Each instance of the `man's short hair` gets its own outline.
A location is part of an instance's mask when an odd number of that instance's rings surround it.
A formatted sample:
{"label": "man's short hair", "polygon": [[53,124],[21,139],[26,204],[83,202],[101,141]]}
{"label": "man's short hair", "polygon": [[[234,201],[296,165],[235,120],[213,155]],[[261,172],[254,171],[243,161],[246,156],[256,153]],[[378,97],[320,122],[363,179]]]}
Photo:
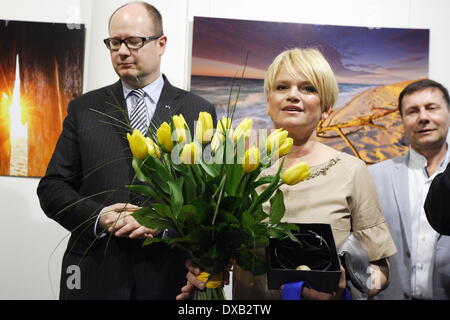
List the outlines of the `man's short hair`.
{"label": "man's short hair", "polygon": [[116,9],[112,14],[109,19],[108,27],[109,27],[111,22],[112,18],[117,11],[126,6],[134,3],[138,3],[142,5],[146,10],[153,23],[154,33],[154,35],[161,35],[165,34],[163,32],[162,17],[160,13],[157,8],[156,8],[152,5],[146,2],[142,1],[136,1],[134,2],[130,2],[123,5]]}
{"label": "man's short hair", "polygon": [[443,97],[447,104],[448,109],[450,106],[450,98],[448,90],[441,84],[433,80],[429,79],[424,79],[412,83],[405,87],[399,95],[398,104],[399,111],[401,116],[403,116],[402,109],[402,101],[405,96],[410,95],[416,92],[429,88],[434,88],[439,89],[442,93]]}

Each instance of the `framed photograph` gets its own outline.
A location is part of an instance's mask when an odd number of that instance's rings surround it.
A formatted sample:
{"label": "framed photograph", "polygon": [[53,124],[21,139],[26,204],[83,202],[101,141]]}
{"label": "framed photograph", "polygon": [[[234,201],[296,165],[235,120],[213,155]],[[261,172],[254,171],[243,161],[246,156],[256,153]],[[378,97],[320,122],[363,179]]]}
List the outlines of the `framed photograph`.
{"label": "framed photograph", "polygon": [[[330,146],[356,156],[370,164],[401,155],[407,150],[397,106],[398,95],[403,88],[412,81],[428,77],[429,51],[429,30],[421,29],[377,28],[289,23],[194,17],[191,78],[191,91],[200,95],[216,105],[219,120],[225,114],[229,103],[236,103],[235,123],[246,117],[253,118],[255,128],[272,128],[271,120],[266,114],[266,98],[263,92],[263,79],[267,68],[274,58],[283,50],[298,47],[313,47],[320,50],[332,67],[339,83],[340,96],[338,102],[331,110],[327,119],[319,123],[317,130],[318,140]],[[238,90],[240,95],[236,101]]]}
{"label": "framed photograph", "polygon": [[0,20],[0,171],[0,175],[40,177],[44,175],[58,138],[61,132],[63,121],[67,113],[67,105],[70,100],[81,94],[82,90],[85,38],[85,30],[84,25]]}

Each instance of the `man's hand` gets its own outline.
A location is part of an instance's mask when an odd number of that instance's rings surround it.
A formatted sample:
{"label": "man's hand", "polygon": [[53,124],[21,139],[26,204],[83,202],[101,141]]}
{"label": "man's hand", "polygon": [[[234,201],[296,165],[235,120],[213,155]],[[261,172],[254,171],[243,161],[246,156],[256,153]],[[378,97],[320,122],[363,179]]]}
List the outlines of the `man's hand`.
{"label": "man's hand", "polygon": [[141,208],[132,204],[120,203],[116,203],[103,209],[99,221],[99,226],[103,229],[118,237],[124,237],[134,239],[142,239],[151,238],[159,234],[161,231],[150,229],[140,225],[130,214]]}

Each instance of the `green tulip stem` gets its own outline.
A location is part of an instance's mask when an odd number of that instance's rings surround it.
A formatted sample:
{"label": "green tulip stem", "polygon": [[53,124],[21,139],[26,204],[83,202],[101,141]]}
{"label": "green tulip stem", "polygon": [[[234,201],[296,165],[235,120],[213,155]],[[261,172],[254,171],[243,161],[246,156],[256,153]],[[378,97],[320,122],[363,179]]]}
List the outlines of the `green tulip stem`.
{"label": "green tulip stem", "polygon": [[218,190],[220,190],[219,195],[215,209],[215,210],[212,222],[212,227],[215,223],[215,222],[219,209],[221,200],[222,200],[223,193],[225,185],[226,178],[226,174],[225,173],[220,184]]}
{"label": "green tulip stem", "polygon": [[223,287],[219,288],[207,288],[203,290],[195,289],[194,290],[193,295],[191,299],[194,300],[226,300]]}
{"label": "green tulip stem", "polygon": [[162,200],[166,203],[164,204],[170,205],[171,201],[171,199],[164,193],[162,189],[160,189],[157,185],[153,183],[148,179],[147,178],[146,183],[149,184],[153,189],[157,190],[157,193],[161,196],[161,200]]}
{"label": "green tulip stem", "polygon": [[[248,172],[241,176],[240,180],[237,186],[236,191],[239,196],[243,196],[243,192],[244,193],[246,188],[245,187],[247,184],[248,178],[249,180],[250,173]],[[244,188],[241,192],[241,186],[243,182],[244,180]]]}
{"label": "green tulip stem", "polygon": [[176,180],[177,176],[175,170],[171,167],[169,159],[169,155],[168,153],[164,153],[162,157],[163,163],[165,167],[171,176],[175,178]]}
{"label": "green tulip stem", "polygon": [[193,165],[189,166],[189,168],[196,184],[197,185],[197,189],[201,184],[201,181],[199,181],[199,177],[196,175],[195,171],[192,166],[195,165],[194,163]]}

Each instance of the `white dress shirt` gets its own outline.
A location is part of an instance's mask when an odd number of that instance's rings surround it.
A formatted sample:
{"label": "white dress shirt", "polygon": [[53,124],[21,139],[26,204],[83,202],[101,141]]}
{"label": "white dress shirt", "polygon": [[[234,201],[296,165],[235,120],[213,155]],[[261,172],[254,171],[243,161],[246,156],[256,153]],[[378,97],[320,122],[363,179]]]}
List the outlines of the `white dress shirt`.
{"label": "white dress shirt", "polygon": [[435,173],[430,177],[427,172],[427,162],[426,158],[410,148],[410,155],[408,165],[409,196],[412,244],[411,253],[411,287],[413,297],[420,299],[433,299],[433,290],[432,286],[434,258],[436,243],[439,235],[429,224],[424,211],[424,203],[431,183],[435,176],[445,170],[447,164],[449,160],[449,152],[447,151],[444,159]]}
{"label": "white dress shirt", "polygon": [[[142,88],[145,93],[144,98],[145,104],[147,108],[147,128],[156,110],[156,107],[158,102],[164,85],[164,81],[161,73],[158,78],[154,81],[146,86]],[[136,96],[130,94],[134,88],[129,87],[122,81],[123,92],[125,100],[127,105],[127,110],[130,118],[132,109],[135,103]],[[103,237],[107,234],[104,232],[100,234],[97,233],[97,227],[100,216],[104,212],[105,208],[103,208],[96,220],[94,227],[94,234],[99,237]]]}
{"label": "white dress shirt", "polygon": [[[147,128],[155,112],[156,108],[158,102],[164,85],[164,81],[161,73],[156,80],[141,89],[145,92],[144,101],[147,108]],[[136,104],[135,100],[137,99],[136,96],[129,94],[135,89],[130,87],[122,81],[123,92],[125,100],[127,105],[127,109],[129,117],[131,117],[131,113],[134,105]]]}

